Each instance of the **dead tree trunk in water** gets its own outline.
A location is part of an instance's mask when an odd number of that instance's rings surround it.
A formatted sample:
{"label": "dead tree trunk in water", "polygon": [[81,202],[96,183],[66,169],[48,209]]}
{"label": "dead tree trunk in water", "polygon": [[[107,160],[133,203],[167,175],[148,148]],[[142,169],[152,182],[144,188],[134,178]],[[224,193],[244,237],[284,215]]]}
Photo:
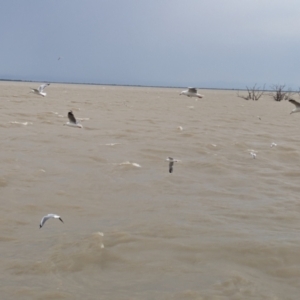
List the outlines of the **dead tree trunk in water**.
{"label": "dead tree trunk in water", "polygon": [[239,90],[237,96],[246,100],[253,100],[257,101],[265,92],[264,87],[265,89],[265,84],[261,90],[260,87],[256,88],[256,84],[251,88],[246,87],[248,94],[247,96],[243,96],[239,95]]}

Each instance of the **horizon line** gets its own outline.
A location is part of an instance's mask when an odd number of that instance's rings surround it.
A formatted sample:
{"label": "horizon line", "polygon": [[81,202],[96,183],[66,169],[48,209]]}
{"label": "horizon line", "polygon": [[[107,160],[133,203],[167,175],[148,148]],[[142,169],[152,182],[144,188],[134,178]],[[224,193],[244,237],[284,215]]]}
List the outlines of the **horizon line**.
{"label": "horizon line", "polygon": [[[39,82],[63,84],[76,84],[89,85],[110,86],[131,87],[133,87],[164,88],[189,88],[185,86],[180,86],[160,85],[152,85],[132,84],[128,84],[106,83],[99,83],[89,82],[91,83],[83,82],[59,81],[52,81],[34,80],[14,79],[0,78],[0,81],[25,82]],[[198,89],[213,90],[231,90],[242,91],[246,91],[248,90],[247,86],[244,88],[231,88],[209,87],[194,87]],[[257,89],[257,91],[274,92],[274,90],[268,89]],[[290,92],[300,92],[298,91],[290,90]]]}

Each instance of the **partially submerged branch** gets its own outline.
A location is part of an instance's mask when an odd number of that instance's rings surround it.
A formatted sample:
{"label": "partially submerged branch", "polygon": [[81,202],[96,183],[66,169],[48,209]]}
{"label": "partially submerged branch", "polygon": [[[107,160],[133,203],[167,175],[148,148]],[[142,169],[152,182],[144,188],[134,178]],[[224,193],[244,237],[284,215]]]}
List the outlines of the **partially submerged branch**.
{"label": "partially submerged branch", "polygon": [[284,90],[285,86],[286,85],[272,85],[271,88],[273,91],[273,92],[269,94],[275,101],[289,100],[292,95],[295,94],[290,89],[288,90]]}
{"label": "partially submerged branch", "polygon": [[246,100],[253,100],[257,101],[265,92],[265,84],[261,90],[259,86],[257,89],[256,84],[251,88],[246,87],[248,95],[246,96],[239,95],[239,90],[237,96]]}

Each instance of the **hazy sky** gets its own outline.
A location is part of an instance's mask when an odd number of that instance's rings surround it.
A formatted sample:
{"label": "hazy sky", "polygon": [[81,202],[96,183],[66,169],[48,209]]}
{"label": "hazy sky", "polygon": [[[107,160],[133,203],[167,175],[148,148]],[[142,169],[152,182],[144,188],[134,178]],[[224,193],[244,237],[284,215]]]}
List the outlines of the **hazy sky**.
{"label": "hazy sky", "polygon": [[297,90],[300,85],[300,0],[147,0],[22,0],[2,0],[0,12],[0,39],[1,43],[0,68],[0,78],[45,81],[84,82],[89,83],[170,86],[182,86],[233,88],[243,88],[254,84],[263,85],[282,84]]}

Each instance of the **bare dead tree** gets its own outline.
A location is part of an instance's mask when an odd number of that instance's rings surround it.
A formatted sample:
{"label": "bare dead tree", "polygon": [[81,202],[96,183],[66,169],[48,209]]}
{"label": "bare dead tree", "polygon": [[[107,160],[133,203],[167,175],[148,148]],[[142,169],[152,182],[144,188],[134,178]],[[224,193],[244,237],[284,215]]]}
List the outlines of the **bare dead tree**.
{"label": "bare dead tree", "polygon": [[248,95],[246,96],[239,95],[239,90],[237,96],[246,100],[253,100],[257,101],[265,92],[265,84],[261,90],[260,87],[256,87],[256,83],[252,88],[249,88],[246,86],[247,91]]}
{"label": "bare dead tree", "polygon": [[269,94],[275,101],[289,100],[292,95],[295,94],[290,89],[288,90],[284,90],[285,86],[286,85],[272,85],[271,88],[273,92]]}

